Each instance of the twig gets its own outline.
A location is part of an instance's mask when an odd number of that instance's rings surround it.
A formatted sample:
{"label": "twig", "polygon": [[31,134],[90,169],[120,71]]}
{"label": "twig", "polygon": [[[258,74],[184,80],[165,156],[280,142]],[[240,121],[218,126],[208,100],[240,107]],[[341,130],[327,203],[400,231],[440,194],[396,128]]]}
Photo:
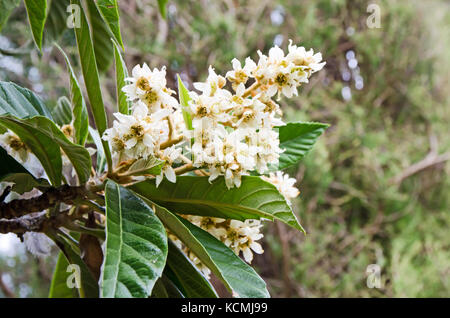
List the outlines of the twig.
{"label": "twig", "polygon": [[254,83],[249,87],[248,87],[242,96],[243,97],[245,97],[243,98],[250,96],[252,92],[261,86],[261,83],[260,82],[256,82]]}
{"label": "twig", "polygon": [[160,149],[164,149],[169,147],[182,141],[184,137],[182,136],[178,136],[165,142],[160,145]]}
{"label": "twig", "polygon": [[439,155],[434,154],[436,153],[430,152],[424,159],[410,166],[397,176],[391,179],[390,182],[394,184],[401,184],[404,180],[413,175],[430,167],[450,160],[450,152]]}
{"label": "twig", "polygon": [[195,169],[192,164],[191,162],[180,167],[175,168],[174,170],[177,175],[179,175],[192,170]]}
{"label": "twig", "polygon": [[169,129],[169,139],[174,139],[175,130],[172,115],[170,115],[167,117],[167,121]]}
{"label": "twig", "polygon": [[0,219],[0,233],[4,234],[9,233],[14,233],[20,236],[26,232],[40,232],[43,230],[45,221],[49,220],[46,216],[45,212],[33,216],[29,215],[26,215],[22,217],[14,219],[8,220],[10,219]]}
{"label": "twig", "polygon": [[188,158],[183,155],[180,155],[180,158],[186,163],[192,163],[192,161]]}
{"label": "twig", "polygon": [[24,215],[45,210],[61,202],[72,205],[76,199],[85,199],[89,197],[87,189],[81,186],[74,186],[64,185],[57,188],[50,188],[40,196],[29,199],[19,199],[13,200],[7,203],[0,202],[0,218],[11,219],[11,218],[20,217]]}

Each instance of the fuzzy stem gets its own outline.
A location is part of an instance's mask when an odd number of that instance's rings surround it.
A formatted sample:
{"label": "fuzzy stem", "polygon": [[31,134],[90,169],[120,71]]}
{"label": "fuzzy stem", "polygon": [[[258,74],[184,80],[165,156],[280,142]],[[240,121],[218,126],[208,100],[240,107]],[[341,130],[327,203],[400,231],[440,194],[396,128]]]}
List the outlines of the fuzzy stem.
{"label": "fuzzy stem", "polygon": [[160,145],[160,149],[164,149],[169,147],[182,141],[184,138],[183,136],[179,136],[172,139],[170,139]]}
{"label": "fuzzy stem", "polygon": [[242,96],[245,97],[246,97],[250,96],[252,92],[261,86],[261,83],[257,81],[258,82],[253,83],[250,87],[248,87]]}
{"label": "fuzzy stem", "polygon": [[178,167],[174,169],[176,174],[179,175],[180,175],[192,170],[196,170],[195,169],[192,164],[193,163],[188,163],[180,167]]}

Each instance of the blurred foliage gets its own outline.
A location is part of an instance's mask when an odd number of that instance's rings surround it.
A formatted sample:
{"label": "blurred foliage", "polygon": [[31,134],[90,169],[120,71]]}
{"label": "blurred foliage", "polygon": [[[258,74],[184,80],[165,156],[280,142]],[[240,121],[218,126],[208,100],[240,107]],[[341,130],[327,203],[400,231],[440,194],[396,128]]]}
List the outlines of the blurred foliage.
{"label": "blurred foliage", "polygon": [[[381,29],[371,29],[366,26],[368,4],[374,2],[363,0],[295,0],[273,1],[264,0],[168,1],[166,21],[159,14],[156,0],[131,0],[121,2],[121,25],[125,48],[125,59],[129,67],[145,61],[153,67],[168,66],[169,84],[175,89],[175,74],[179,73],[192,90],[191,83],[205,78],[210,63],[222,74],[231,68],[230,59],[237,57],[242,60],[249,55],[256,58],[256,50],[267,51],[275,42],[286,49],[288,40],[323,53],[328,65],[300,90],[300,96],[284,104],[285,116],[291,120],[315,120],[332,124],[325,135],[300,166],[288,172],[297,178],[301,194],[294,207],[308,233],[303,236],[281,225],[269,224],[266,230],[265,253],[254,261],[267,282],[273,297],[450,297],[450,208],[450,185],[448,155],[450,148],[450,94],[448,90],[450,69],[450,4],[445,0],[421,1],[377,1],[381,9]],[[60,95],[68,95],[68,78],[62,57],[54,49],[46,48],[41,56],[29,45],[31,37],[24,24],[25,10],[21,7],[14,11],[0,38],[0,78],[12,80],[37,91],[53,106]],[[380,264],[383,288],[370,290],[366,284],[366,269],[369,264]],[[111,67],[104,75],[104,91],[109,93],[105,100],[111,110],[115,108],[113,76],[114,71]],[[72,29],[63,33],[62,45],[70,53],[75,51]],[[46,292],[36,288],[32,296],[46,296]],[[23,273],[9,269],[10,274],[20,278]]]}
{"label": "blurred foliage", "polygon": [[[47,297],[50,286],[50,282],[52,277],[52,271],[56,264],[56,257],[58,252],[56,247],[52,248],[51,253],[52,257],[37,257],[32,254],[26,249],[25,245],[14,239],[14,234],[3,235],[0,241],[0,298],[5,297]],[[8,244],[10,247],[2,246],[2,244]]]}

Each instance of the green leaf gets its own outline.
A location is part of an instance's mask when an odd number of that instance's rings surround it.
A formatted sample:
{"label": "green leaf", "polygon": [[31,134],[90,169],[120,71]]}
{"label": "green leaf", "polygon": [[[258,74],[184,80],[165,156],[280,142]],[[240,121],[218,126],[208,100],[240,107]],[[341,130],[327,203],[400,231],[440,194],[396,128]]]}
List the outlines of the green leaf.
{"label": "green leaf", "polygon": [[38,116],[27,119],[20,119],[9,116],[0,116],[0,123],[11,130],[18,135],[21,140],[27,145],[40,161],[46,172],[51,182],[55,186],[60,185],[62,175],[61,171],[62,165],[60,146],[64,152],[72,163],[78,176],[80,184],[85,183],[89,178],[91,166],[91,159],[87,150],[83,147],[70,142],[54,123],[46,117]]}
{"label": "green leaf", "polygon": [[44,46],[50,46],[53,41],[58,41],[61,36],[67,28],[67,22],[68,14],[66,10],[70,4],[70,0],[49,0],[49,7],[48,11],[44,29]]}
{"label": "green leaf", "polygon": [[67,286],[67,280],[72,273],[66,271],[69,265],[69,264],[66,258],[61,251],[58,256],[58,259],[54,270],[49,293],[49,298],[78,298],[79,296],[77,289],[75,288],[72,289]]}
{"label": "green leaf", "polygon": [[97,3],[98,8],[104,19],[107,23],[111,32],[116,40],[122,48],[124,48],[121,36],[120,29],[119,12],[117,0],[98,0]]}
{"label": "green leaf", "polygon": [[165,286],[162,280],[162,277],[155,282],[154,288],[153,288],[151,297],[158,298],[169,298],[169,296]]}
{"label": "green leaf", "polygon": [[52,115],[40,98],[31,91],[25,88],[19,86],[11,82],[4,82],[0,81],[0,115],[10,114],[11,115],[20,118],[28,118],[40,115],[52,119]]}
{"label": "green leaf", "polygon": [[175,184],[169,182],[165,179],[157,188],[153,180],[142,181],[131,186],[132,190],[156,203],[180,214],[189,214],[241,220],[265,218],[271,220],[277,219],[299,230],[304,231],[295,216],[286,200],[274,185],[255,176],[243,176],[241,186],[237,188],[227,189],[223,176],[209,184],[208,177],[186,176],[178,176]]}
{"label": "green leaf", "polygon": [[[102,136],[107,127],[107,121],[105,109],[101,92],[99,77],[94,51],[89,28],[86,17],[83,10],[80,11],[80,28],[75,28],[75,32],[82,70],[86,88],[90,104],[96,127],[99,131],[99,135]],[[110,149],[108,143],[101,139],[109,170],[112,168],[112,163]],[[81,4],[79,0],[71,0],[71,3],[79,5],[82,8]]]}
{"label": "green leaf", "polygon": [[14,184],[11,189],[11,191],[21,194],[28,192],[36,188],[42,189],[50,187],[50,185],[46,179],[41,178],[37,179],[28,172],[26,173],[13,173],[6,175],[0,179],[0,181],[5,182],[13,182]]}
{"label": "green leaf", "polygon": [[104,20],[96,3],[94,0],[86,1],[87,5],[87,9],[91,33],[94,49],[97,66],[100,72],[106,72],[109,68],[112,62],[114,53],[113,50],[113,45],[109,40],[112,35],[109,29],[107,24]]}
{"label": "green leaf", "polygon": [[69,59],[65,53],[62,48],[55,44],[62,54],[66,62],[70,77],[70,96],[72,108],[73,117],[74,135],[74,139],[77,144],[84,145],[89,132],[88,131],[89,123],[87,110],[82,91],[79,84],[72,67]]}
{"label": "green leaf", "polygon": [[[94,278],[91,272],[80,256],[79,251],[75,251],[68,239],[62,237],[57,235],[48,233],[49,237],[53,239],[65,257],[68,264],[72,264],[78,266],[79,270],[79,277],[81,285],[78,289],[79,296],[82,298],[99,298],[99,287],[97,282]],[[73,271],[68,274],[75,274],[75,271]]]}
{"label": "green leaf", "polygon": [[329,126],[328,124],[313,122],[295,122],[293,123],[288,123],[287,125],[279,127],[280,148],[286,150],[280,155],[278,167],[274,167],[275,170],[282,170],[290,166],[297,164],[311,149],[318,138],[325,130]]}
{"label": "green leaf", "polygon": [[169,0],[158,0],[158,5],[160,13],[165,20],[166,17],[166,5],[168,1]]}
{"label": "green leaf", "polygon": [[24,167],[11,156],[8,154],[6,150],[1,147],[0,148],[0,160],[2,164],[0,166],[0,180],[1,180],[6,176],[10,174],[17,173],[27,173],[29,174],[28,170]]}
{"label": "green leaf", "polygon": [[184,219],[175,215],[165,208],[155,205],[157,215],[167,228],[183,242],[206,266],[208,266],[215,275],[224,282],[225,286],[231,291],[236,293],[241,297],[245,298],[252,297],[270,297],[264,281],[254,270],[254,269],[244,262],[231,250],[221,242],[208,233]]}
{"label": "green leaf", "polygon": [[183,290],[183,294],[188,298],[217,298],[217,295],[214,289],[209,282],[199,271],[193,263],[177,248],[173,242],[169,242],[169,252],[167,261],[167,265],[176,277]]}
{"label": "green leaf", "polygon": [[126,172],[125,174],[128,175],[138,176],[141,175],[149,175],[147,174],[155,175],[159,175],[164,164],[164,161],[151,156],[147,158],[142,158],[135,161],[129,168]]}
{"label": "green leaf", "polygon": [[156,281],[162,274],[167,256],[167,238],[165,228],[148,205],[129,190],[109,180],[106,185],[105,195],[106,203],[106,249],[102,279],[101,293],[102,297],[149,297]]}
{"label": "green leaf", "polygon": [[52,116],[55,122],[56,123],[60,126],[67,125],[65,124],[70,124],[72,120],[72,115],[71,104],[69,100],[66,96],[62,96],[58,98],[56,106],[52,109]]}
{"label": "green leaf", "polygon": [[42,48],[42,40],[45,22],[46,18],[47,2],[46,0],[24,0],[30,26],[33,36],[35,43],[39,50],[43,49]]}
{"label": "green leaf", "polygon": [[190,114],[187,110],[190,99],[189,92],[183,83],[179,75],[177,73],[178,83],[178,92],[180,103],[182,107],[182,112],[185,124],[188,129],[191,130],[193,129],[192,124],[192,120]]}
{"label": "green leaf", "polygon": [[118,106],[119,112],[125,114],[129,115],[129,102],[126,95],[122,90],[122,89],[126,84],[125,80],[128,76],[128,71],[117,44],[114,40],[112,40],[114,45],[115,66],[116,84],[116,95]]}
{"label": "green leaf", "polygon": [[0,182],[13,182],[14,184],[11,190],[17,193],[22,194],[31,190],[36,187],[45,187],[49,186],[48,181],[44,179],[37,179],[24,167],[11,156],[7,152],[7,151],[0,146],[0,162],[2,163],[0,166]]}
{"label": "green leaf", "polygon": [[60,147],[50,137],[38,130],[18,122],[18,119],[10,118],[1,115],[0,120],[0,124],[13,131],[27,146],[34,154],[38,158],[47,174],[48,177],[53,186],[58,186],[61,184],[62,172],[62,164]]}
{"label": "green leaf", "polygon": [[[161,298],[185,298],[181,291],[179,289],[177,285],[166,275],[167,271],[168,268],[166,267],[162,276],[156,283],[154,288],[153,291],[152,297]],[[157,291],[156,289],[156,285],[158,285],[159,289]]]}
{"label": "green leaf", "polygon": [[3,27],[7,21],[12,11],[19,5],[20,1],[21,0],[3,0],[1,1],[0,2],[0,32]]}

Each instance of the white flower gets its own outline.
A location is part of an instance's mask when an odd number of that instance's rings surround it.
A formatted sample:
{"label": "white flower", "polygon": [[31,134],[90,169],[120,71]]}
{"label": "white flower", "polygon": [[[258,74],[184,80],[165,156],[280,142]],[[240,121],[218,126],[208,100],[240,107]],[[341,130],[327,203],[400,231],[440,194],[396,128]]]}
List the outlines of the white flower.
{"label": "white flower", "polygon": [[[183,136],[185,140],[194,140],[188,147],[192,156],[192,164],[195,168],[208,169],[210,182],[222,175],[228,188],[241,186],[241,175],[247,175],[252,171],[264,173],[272,166],[276,166],[283,151],[280,147],[279,134],[273,128],[285,125],[281,119],[282,113],[278,104],[271,99],[274,95],[291,97],[298,94],[297,89],[301,84],[307,82],[310,75],[323,67],[321,54],[293,45],[291,40],[287,56],[277,45],[270,49],[267,56],[258,51],[259,59],[257,65],[250,57],[246,58],[244,67],[238,59],[232,59],[232,70],[226,73],[226,78],[231,82],[234,93],[225,87],[226,79],[216,73],[211,65],[206,81],[194,83],[194,87],[200,92],[189,92],[190,100],[187,109],[192,122],[192,129],[188,130],[184,122],[183,114],[176,102],[165,102],[172,92],[166,88],[165,69],[151,71],[147,64],[133,68],[130,84],[123,89],[131,100],[138,101],[131,116],[117,114],[113,127],[106,132],[104,138],[110,141],[114,152],[119,159],[146,157],[151,154],[164,157],[167,150],[160,152],[160,144],[169,140],[169,124],[176,136]],[[175,171],[172,166],[173,160],[167,160],[157,180],[158,185],[165,176],[170,181],[175,182],[176,178]],[[143,109],[142,102],[148,107],[149,115]],[[163,109],[170,109],[170,113],[159,113]],[[250,86],[245,87],[249,79],[254,79]],[[170,115],[170,121],[164,118]]]}
{"label": "white flower", "polygon": [[124,156],[122,159],[131,159],[146,158],[150,155],[154,154],[154,149],[161,141],[165,135],[164,125],[168,125],[163,119],[172,112],[168,109],[161,109],[149,115],[147,106],[143,102],[138,102],[134,108],[132,115],[126,115],[119,113],[114,114],[117,120],[114,120],[113,127],[106,130],[103,139],[109,141],[114,152],[118,153],[119,157]]}
{"label": "white flower", "polygon": [[268,88],[266,93],[269,97],[274,96],[278,91],[278,99],[280,99],[280,93],[284,94],[286,97],[290,98],[294,95],[298,95],[297,88],[300,79],[297,72],[293,71],[295,66],[293,63],[288,63],[284,60],[283,62],[278,65],[274,70],[274,76],[272,80],[271,79],[271,84]]}
{"label": "white flower", "polygon": [[322,69],[326,63],[325,61],[321,63],[322,59],[322,54],[318,53],[314,54],[313,48],[308,51],[303,47],[297,47],[296,45],[292,45],[292,40],[289,40],[289,44],[288,48],[289,52],[286,58],[288,61],[293,63],[297,66],[301,67],[308,72],[308,76]]}
{"label": "white flower", "polygon": [[186,253],[189,258],[196,266],[202,273],[208,280],[210,278],[211,270],[203,263],[200,260],[192,251],[188,250],[187,249]]}
{"label": "white flower", "polygon": [[227,232],[226,236],[224,239],[224,244],[231,248],[238,256],[241,251],[244,257],[245,261],[249,263],[253,260],[253,252],[258,254],[262,254],[263,250],[260,244],[256,241],[260,240],[264,235],[260,233],[260,229],[262,226],[260,220],[245,220],[244,222],[236,220],[231,220],[229,223],[229,227],[226,228]]}
{"label": "white flower", "polygon": [[284,174],[283,172],[277,170],[276,174],[272,173],[269,174],[269,177],[261,177],[265,180],[273,184],[274,184],[281,194],[285,197],[288,202],[292,199],[296,198],[299,194],[299,190],[293,185],[296,183],[296,179],[292,178],[290,178],[288,174]]}
{"label": "white flower", "polygon": [[18,136],[11,131],[8,131],[0,136],[0,143],[3,148],[5,148],[8,153],[17,160],[21,161],[21,163],[27,162],[29,157],[30,151],[28,147],[22,141]]}
{"label": "white flower", "polygon": [[275,64],[279,64],[283,63],[285,57],[284,56],[284,51],[277,46],[276,45],[269,50],[268,62],[277,65]]}
{"label": "white flower", "polygon": [[176,99],[170,96],[174,92],[166,87],[166,71],[164,66],[161,70],[155,68],[152,72],[145,62],[143,66],[137,65],[132,69],[132,77],[125,79],[131,83],[121,88],[126,94],[129,100],[135,101],[134,100],[138,99],[146,104],[153,112],[163,107],[174,108],[178,108],[178,103]]}
{"label": "white flower", "polygon": [[165,161],[165,162],[160,174],[156,176],[156,186],[160,186],[159,185],[163,179],[164,175],[166,177],[169,182],[175,183],[176,181],[176,175],[175,171],[172,167],[172,164],[178,160],[181,154],[182,150],[181,148],[176,148],[174,144],[173,146],[167,148],[163,151],[162,155],[159,156],[160,159]]}
{"label": "white flower", "polygon": [[191,99],[189,103],[189,109],[194,119],[199,118],[209,117],[215,121],[214,125],[220,122],[225,122],[230,121],[231,115],[227,113],[232,107],[227,97],[231,97],[231,93],[224,91],[228,93],[227,95],[223,94],[217,94],[214,96],[204,95],[199,95],[195,93],[190,94]]}
{"label": "white flower", "polygon": [[246,262],[250,263],[253,259],[253,253],[262,254],[263,250],[261,245],[257,241],[261,239],[264,235],[260,233],[262,226],[261,221],[249,219],[244,221],[234,220],[227,220],[219,218],[198,216],[187,215],[183,216],[192,223],[200,227],[211,234],[235,252],[236,256],[242,253]]}
{"label": "white flower", "polygon": [[242,69],[241,63],[238,59],[234,58],[232,61],[233,71],[230,71],[226,73],[226,78],[232,82],[233,84],[233,88],[236,89],[237,85],[242,84],[240,83],[245,84],[250,77],[252,76],[252,72],[257,68],[256,63],[249,57],[247,57],[245,61],[245,65]]}
{"label": "white flower", "polygon": [[270,79],[272,79],[274,75],[275,70],[274,69],[274,64],[270,63],[268,57],[258,50],[259,60],[256,68],[253,72],[253,75],[259,83],[265,85],[269,83]]}
{"label": "white flower", "polygon": [[226,79],[225,78],[221,76],[216,74],[213,67],[211,65],[209,68],[209,74],[206,82],[197,82],[193,84],[196,89],[202,92],[202,94],[208,96],[212,96],[216,94],[220,89],[224,87],[226,83]]}

